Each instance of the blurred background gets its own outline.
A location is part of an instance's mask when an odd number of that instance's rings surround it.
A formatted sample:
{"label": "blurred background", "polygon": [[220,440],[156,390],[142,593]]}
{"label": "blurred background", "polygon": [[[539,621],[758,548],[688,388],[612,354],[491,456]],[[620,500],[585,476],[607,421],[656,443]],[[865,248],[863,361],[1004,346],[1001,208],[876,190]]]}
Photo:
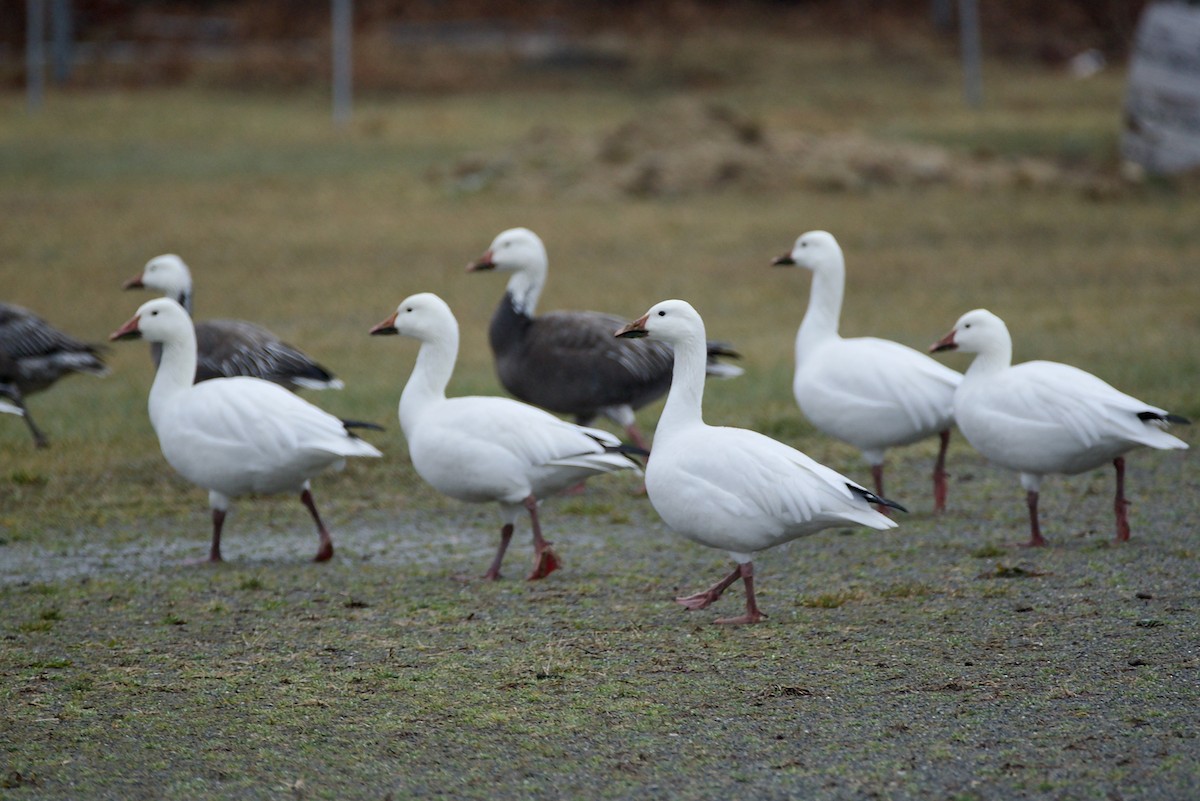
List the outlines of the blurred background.
{"label": "blurred background", "polygon": [[[954,0],[709,0],[565,2],[561,0],[351,0],[355,41],[355,85],[363,91],[460,91],[504,86],[515,78],[512,70],[554,72],[573,70],[625,81],[637,78],[697,85],[721,81],[721,67],[670,70],[672,47],[692,33],[759,25],[794,35],[844,36],[863,43],[886,44],[922,36],[951,47],[955,43],[961,7],[978,5]],[[329,78],[331,11],[341,0],[282,0],[266,2],[127,0],[10,0],[0,20],[0,65],[5,85],[19,89],[25,76],[24,48],[31,9],[43,8],[55,83],[75,87],[199,85],[231,88],[308,86]],[[1144,0],[1015,0],[980,4],[977,11],[989,55],[1061,68],[1085,50],[1116,62],[1126,57]]]}

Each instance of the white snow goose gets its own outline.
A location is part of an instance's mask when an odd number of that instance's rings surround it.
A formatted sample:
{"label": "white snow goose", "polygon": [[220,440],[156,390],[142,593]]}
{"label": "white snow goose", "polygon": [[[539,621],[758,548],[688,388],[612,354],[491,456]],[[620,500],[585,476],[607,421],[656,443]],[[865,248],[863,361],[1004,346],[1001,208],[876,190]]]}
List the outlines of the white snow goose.
{"label": "white snow goose", "polygon": [[149,395],[149,415],[167,462],[185,479],[209,491],[213,528],[209,562],[223,561],[220,548],[223,525],[231,499],[242,495],[297,492],[318,528],[319,546],[315,561],[325,561],[333,555],[332,539],[316,510],[309,479],[328,468],[341,469],[347,456],[381,457],[377,448],[351,434],[349,428],[371,425],[341,421],[276,384],[256,378],[238,376],[193,383],[196,370],[196,341],[192,322],[186,310],[171,298],[159,298],[143,304],[132,318],[110,335],[111,341],[141,337],[162,345],[161,359]]}
{"label": "white snow goose", "polygon": [[1027,546],[1044,546],[1038,518],[1038,497],[1042,477],[1048,473],[1077,474],[1111,462],[1116,470],[1115,516],[1117,541],[1128,541],[1130,534],[1124,486],[1124,453],[1140,445],[1158,449],[1186,449],[1188,444],[1162,430],[1170,423],[1186,423],[1190,421],[1126,395],[1092,374],[1069,365],[1046,361],[1031,361],[1012,366],[1012,339],[1004,322],[993,313],[981,308],[964,314],[947,335],[931,347],[932,351],[958,350],[977,354],[954,397],[958,427],[971,445],[990,461],[1020,473],[1021,484],[1026,491],[1032,537]]}
{"label": "white snow goose", "polygon": [[420,293],[403,300],[393,314],[370,330],[373,335],[402,334],[421,342],[413,371],[399,399],[399,417],[415,470],[425,481],[447,496],[467,502],[498,502],[503,520],[499,548],[484,578],[496,580],[521,507],[530,515],[535,555],[530,580],[543,578],[560,566],[559,559],[541,533],[538,510],[539,501],[598,474],[639,468],[616,437],[604,431],[576,426],[537,408],[509,398],[476,396],[446,398],[446,389],[457,359],[459,336],[458,324],[448,305],[433,293]]}
{"label": "white snow goose", "polygon": [[[514,228],[499,233],[482,257],[467,266],[469,272],[493,270],[513,273],[489,326],[489,339],[500,383],[516,398],[556,413],[573,415],[577,423],[588,426],[599,414],[620,425],[632,442],[640,448],[650,448],[636,424],[634,411],[664,395],[670,384],[672,353],[668,343],[614,340],[611,333],[626,321],[614,315],[590,311],[558,311],[536,316],[536,307],[547,277],[548,257],[542,240],[527,228]],[[708,373],[726,378],[742,374],[741,368],[716,361],[720,357],[738,357],[725,343],[708,342]]]}
{"label": "white snow goose", "polygon": [[700,544],[728,551],[737,564],[731,573],[707,590],[675,600],[689,609],[703,609],[715,601],[740,577],[745,587],[745,614],[716,622],[733,624],[756,623],[764,618],[755,601],[752,554],[829,527],[859,525],[880,529],[894,528],[897,524],[871,507],[871,503],[902,509],[899,505],[878,496],[799,451],[759,433],[741,428],[708,426],[702,419],[706,330],[699,314],[684,300],[666,300],[652,307],[645,315],[615,332],[618,337],[650,337],[671,343],[675,350],[672,384],[656,430],[653,457],[647,461],[645,483],[649,500],[669,527]]}
{"label": "white snow goose", "polygon": [[[242,320],[218,319],[194,323],[198,352],[196,382],[219,377],[250,376],[277,383],[289,389],[342,389],[343,382],[294,346],[281,341],[277,336],[262,326]],[[139,275],[125,282],[124,289],[145,288],[154,289],[177,301],[191,314],[192,308],[193,285],[189,268],[181,258],[174,254],[164,254],[150,260]],[[157,366],[161,348],[155,343],[150,351]]]}
{"label": "white snow goose", "polygon": [[934,512],[943,512],[947,494],[945,460],[953,419],[953,395],[963,376],[916,350],[893,341],[871,337],[842,338],[838,330],[844,292],[845,266],[843,253],[835,238],[826,231],[810,231],[798,237],[791,251],[773,260],[775,265],[805,267],[814,273],[808,306],[796,338],[793,392],[800,409],[819,431],[858,448],[870,466],[877,494],[884,495],[883,475],[886,449],[909,444],[937,434],[941,441],[933,472]]}
{"label": "white snow goose", "polygon": [[82,342],[58,330],[25,308],[12,304],[0,303],[0,361],[6,361],[7,389],[4,393],[20,410],[38,448],[46,448],[50,441],[33,421],[25,400],[27,396],[48,388],[64,376],[77,372],[103,376],[109,372],[100,355],[100,349],[96,346]]}

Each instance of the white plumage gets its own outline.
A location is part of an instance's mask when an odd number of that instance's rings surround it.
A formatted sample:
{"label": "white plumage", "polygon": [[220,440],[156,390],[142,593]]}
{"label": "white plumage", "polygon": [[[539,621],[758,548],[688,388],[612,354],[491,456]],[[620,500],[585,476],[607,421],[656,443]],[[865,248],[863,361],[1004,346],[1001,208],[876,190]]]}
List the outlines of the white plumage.
{"label": "white plumage", "polygon": [[1118,541],[1127,540],[1130,534],[1124,494],[1124,453],[1139,446],[1161,449],[1184,449],[1189,445],[1163,430],[1167,423],[1188,421],[1119,391],[1092,374],[1069,365],[1041,360],[1012,365],[1012,340],[1004,321],[990,312],[979,308],[962,316],[948,334],[931,349],[977,353],[954,397],[958,426],[970,444],[990,461],[1020,473],[1030,512],[1032,546],[1044,545],[1036,510],[1041,478],[1048,473],[1076,474],[1113,462],[1118,477],[1114,506]]}
{"label": "white plumage", "polygon": [[794,449],[751,430],[706,425],[702,418],[702,400],[705,375],[705,334],[703,321],[695,309],[683,300],[666,300],[652,307],[646,315],[618,331],[617,336],[647,336],[671,343],[675,350],[672,384],[655,433],[654,450],[646,469],[646,490],[654,507],[670,528],[703,545],[728,551],[738,567],[709,590],[676,600],[690,609],[704,608],[716,600],[727,587],[741,577],[746,591],[746,614],[719,623],[754,623],[765,617],[757,608],[754,594],[752,554],[832,526],[862,525],[877,529],[895,528],[895,523],[870,507],[872,502],[898,507]]}
{"label": "white plumage", "polygon": [[255,378],[244,377],[222,378],[195,384],[196,346],[193,324],[187,312],[173,299],[161,298],[142,304],[135,316],[109,337],[114,340],[141,336],[153,343],[162,343],[162,356],[149,397],[149,415],[167,462],[186,479],[208,490],[213,514],[213,537],[209,560],[221,561],[220,540],[224,518],[231,499],[244,494],[269,494],[288,491],[299,492],[317,527],[320,540],[317,561],[332,557],[332,543],[312,501],[309,479],[328,468],[340,469],[349,456],[379,457],[381,453],[373,446],[349,433],[347,424],[275,384]]}
{"label": "white plumage", "polygon": [[485,577],[496,580],[519,511],[523,506],[530,514],[536,559],[529,579],[543,578],[559,566],[559,559],[541,534],[537,508],[540,499],[559,492],[597,474],[637,468],[637,463],[622,453],[620,441],[607,432],[574,425],[527,404],[507,398],[478,396],[446,398],[446,388],[456,363],[459,338],[458,324],[449,307],[433,293],[420,293],[405,299],[391,316],[371,330],[372,334],[401,334],[421,341],[416,363],[399,401],[399,417],[414,468],[423,479],[445,495],[468,502],[498,502],[502,511],[503,524],[498,552]]}
{"label": "white plumage", "polygon": [[814,273],[808,307],[796,338],[793,392],[802,412],[821,432],[857,447],[871,467],[877,493],[883,495],[884,451],[937,435],[942,439],[933,474],[935,512],[944,510],[946,490],[944,463],[953,419],[953,395],[963,376],[916,350],[893,341],[870,337],[842,338],[838,332],[845,282],[844,255],[834,236],[824,231],[811,231],[800,236],[789,253],[775,259],[774,264],[803,266]]}

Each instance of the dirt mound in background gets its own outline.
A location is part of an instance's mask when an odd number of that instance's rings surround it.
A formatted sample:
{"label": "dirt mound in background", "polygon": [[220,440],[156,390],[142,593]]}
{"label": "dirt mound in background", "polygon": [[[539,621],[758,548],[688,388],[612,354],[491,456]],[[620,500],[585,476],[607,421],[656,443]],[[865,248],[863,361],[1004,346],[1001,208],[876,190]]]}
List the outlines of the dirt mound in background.
{"label": "dirt mound in background", "polygon": [[431,172],[430,178],[454,191],[492,191],[536,197],[565,195],[592,198],[689,196],[700,193],[805,188],[828,191],[862,191],[877,187],[948,185],[970,188],[1017,186],[1094,186],[1097,178],[1068,171],[1047,160],[986,158],[957,153],[938,146],[880,140],[858,133],[814,134],[788,130],[768,131],[761,123],[718,103],[681,99],[665,103],[598,135],[585,136],[550,127],[537,127],[503,153],[471,155]]}

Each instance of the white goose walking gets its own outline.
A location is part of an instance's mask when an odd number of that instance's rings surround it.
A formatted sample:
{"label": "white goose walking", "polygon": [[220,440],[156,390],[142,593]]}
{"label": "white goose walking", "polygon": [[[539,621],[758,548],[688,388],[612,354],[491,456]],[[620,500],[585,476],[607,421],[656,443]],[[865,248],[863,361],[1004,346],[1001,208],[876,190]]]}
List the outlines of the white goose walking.
{"label": "white goose walking", "polygon": [[312,496],[309,479],[328,468],[341,469],[347,456],[381,457],[377,448],[349,433],[349,427],[367,424],[343,422],[274,383],[251,377],[220,378],[193,384],[196,367],[196,338],[189,314],[173,299],[161,298],[144,303],[133,317],[110,335],[110,340],[141,338],[162,345],[162,355],[149,396],[149,415],[167,462],[184,478],[209,491],[213,530],[209,561],[222,561],[220,546],[223,525],[231,498],[246,494],[270,494],[295,490],[312,516],[318,530],[319,546],[315,561],[325,561],[334,554],[330,535],[320,518]]}
{"label": "white goose walking", "polygon": [[845,257],[835,238],[826,231],[811,231],[799,236],[790,252],[773,260],[775,265],[794,265],[809,269],[814,274],[808,307],[796,338],[793,392],[799,407],[815,427],[826,434],[857,447],[871,467],[877,494],[884,495],[883,472],[885,450],[939,435],[940,446],[933,473],[934,512],[943,512],[947,494],[945,460],[953,418],[953,395],[963,376],[916,350],[893,341],[872,337],[842,338],[838,332],[845,282]]}
{"label": "white goose walking", "polygon": [[745,587],[746,606],[744,615],[716,621],[730,624],[757,623],[765,617],[757,607],[754,591],[752,554],[829,527],[859,525],[880,529],[894,528],[897,524],[871,507],[872,503],[903,509],[801,453],[760,433],[740,428],[708,426],[702,419],[706,331],[700,315],[684,300],[666,300],[652,307],[647,314],[616,332],[616,337],[653,337],[674,345],[675,357],[671,387],[655,432],[653,456],[647,463],[645,484],[649,499],[668,526],[700,544],[728,551],[737,565],[729,575],[705,591],[675,600],[689,609],[703,609],[713,602],[740,577]]}
{"label": "white goose walking", "polygon": [[538,516],[538,501],[598,474],[638,468],[637,462],[625,455],[620,441],[608,432],[576,426],[542,410],[509,398],[474,396],[446,398],[446,389],[456,363],[459,341],[458,323],[448,305],[433,293],[420,293],[403,300],[392,315],[371,329],[371,335],[402,334],[421,342],[414,369],[401,394],[398,413],[414,468],[425,481],[449,497],[468,502],[497,502],[503,520],[499,548],[484,578],[500,579],[500,568],[521,507],[530,515],[536,563],[527,579],[542,579],[560,566],[559,558],[543,537]]}
{"label": "white goose walking", "polygon": [[959,350],[977,354],[955,395],[957,425],[970,444],[990,461],[1020,473],[1021,484],[1026,491],[1032,537],[1026,546],[1044,546],[1038,518],[1038,497],[1042,477],[1048,473],[1077,474],[1112,462],[1116,471],[1115,517],[1117,542],[1129,540],[1130,532],[1124,488],[1124,453],[1140,445],[1158,449],[1186,449],[1189,445],[1163,430],[1168,423],[1188,423],[1186,419],[1122,393],[1090,373],[1065,364],[1046,361],[1031,361],[1012,366],[1012,338],[1003,320],[987,310],[979,309],[964,314],[946,336],[932,346],[931,351]]}

